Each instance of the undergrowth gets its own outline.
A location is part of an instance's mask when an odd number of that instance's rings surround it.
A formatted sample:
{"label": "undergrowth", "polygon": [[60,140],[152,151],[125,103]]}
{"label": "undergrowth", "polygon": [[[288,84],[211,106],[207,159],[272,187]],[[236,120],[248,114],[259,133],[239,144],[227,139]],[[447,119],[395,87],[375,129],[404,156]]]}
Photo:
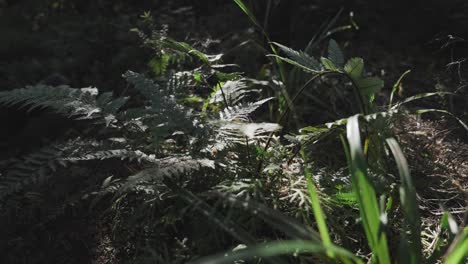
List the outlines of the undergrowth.
{"label": "undergrowth", "polygon": [[[129,263],[242,263],[246,261],[281,263],[341,262],[348,263],[462,263],[468,250],[468,229],[445,210],[434,236],[422,236],[423,229],[433,228],[422,221],[418,196],[404,155],[394,135],[394,125],[406,115],[433,112],[451,115],[468,131],[466,124],[444,109],[416,109],[405,107],[408,103],[429,97],[444,97],[448,93],[438,92],[421,94],[396,101],[394,95],[407,72],[393,85],[388,100],[382,106],[376,103],[384,87],[384,81],[365,70],[364,59],[356,57],[347,59],[339,44],[329,36],[352,26],[335,27],[336,17],[327,22],[302,52],[271,41],[247,6],[240,0],[235,1],[260,30],[269,43],[269,72],[260,79],[245,78],[234,65],[223,63],[223,54],[209,55],[187,44],[168,37],[166,29],[158,29],[148,13],[142,17],[148,27],[134,30],[154,53],[148,64],[152,72],[145,74],[129,71],[122,75],[130,87],[119,96],[93,87],[80,88],[40,85],[0,92],[0,104],[25,111],[47,111],[61,115],[77,124],[71,131],[59,139],[22,156],[0,161],[0,199],[3,248],[11,252],[1,257],[7,263],[33,260],[14,257],[32,241],[42,241],[37,232],[54,226],[61,217],[75,217],[77,211],[96,213],[100,222],[108,228],[119,259]],[[52,261],[46,255],[36,262]],[[68,263],[78,261],[66,258],[59,262]],[[18,236],[18,229],[26,230]]]}

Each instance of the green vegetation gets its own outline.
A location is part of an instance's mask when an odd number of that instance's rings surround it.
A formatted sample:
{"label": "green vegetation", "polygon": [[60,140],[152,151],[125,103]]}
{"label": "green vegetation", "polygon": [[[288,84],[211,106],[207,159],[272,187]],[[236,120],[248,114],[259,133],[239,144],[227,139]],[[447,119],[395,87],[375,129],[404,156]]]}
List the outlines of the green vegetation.
{"label": "green vegetation", "polygon": [[[423,92],[404,98],[395,96],[410,71],[405,71],[389,90],[377,73],[366,71],[364,58],[355,57],[347,58],[339,42],[330,37],[357,27],[354,19],[346,26],[335,26],[340,13],[325,23],[302,52],[273,41],[247,4],[240,0],[233,1],[247,15],[266,42],[265,63],[256,78],[248,77],[238,66],[226,62],[226,53],[210,54],[187,43],[169,37],[166,29],[160,28],[149,13],[142,15],[138,28],[133,29],[151,55],[140,63],[148,65],[149,72],[139,73],[130,70],[122,74],[128,88],[121,92],[107,92],[96,87],[74,88],[67,85],[52,86],[44,83],[0,92],[0,106],[30,113],[47,113],[67,123],[68,129],[53,141],[0,162],[0,222],[4,228],[1,234],[5,239],[0,246],[11,251],[2,258],[9,263],[30,263],[29,254],[22,260],[21,251],[29,250],[42,241],[55,251],[76,246],[58,241],[66,235],[47,240],[36,234],[57,228],[68,219],[90,218],[100,237],[98,244],[108,248],[119,263],[462,263],[468,258],[468,228],[445,209],[434,224],[418,193],[417,179],[411,175],[399,126],[410,117],[424,113],[448,116],[464,132],[468,131],[467,122],[442,104],[435,103],[428,107],[409,107],[413,103],[434,98],[454,98],[456,93],[444,91]],[[60,256],[56,263],[74,263],[72,257]],[[39,256],[38,264],[54,257]]]}

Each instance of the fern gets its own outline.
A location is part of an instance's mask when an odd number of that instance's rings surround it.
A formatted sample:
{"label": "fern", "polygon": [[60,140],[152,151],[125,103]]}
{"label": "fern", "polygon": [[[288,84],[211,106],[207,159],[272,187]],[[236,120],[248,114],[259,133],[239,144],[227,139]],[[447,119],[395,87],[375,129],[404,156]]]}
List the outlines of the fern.
{"label": "fern", "polygon": [[222,87],[219,88],[211,98],[210,101],[211,104],[216,103],[227,101],[228,105],[235,105],[240,103],[244,99],[253,94],[256,95],[262,90],[250,88],[248,84],[246,79],[238,79],[240,80],[229,81],[225,82]]}
{"label": "fern", "polygon": [[8,160],[2,162],[0,169],[0,203],[7,197],[17,192],[21,191],[26,187],[33,184],[40,185],[45,183],[59,167],[67,166],[67,162],[59,159],[62,156],[65,149],[63,145],[58,144],[44,147],[37,151],[29,154],[21,158],[16,158]]}
{"label": "fern", "polygon": [[123,160],[133,161],[135,160],[139,162],[143,161],[152,163],[156,162],[156,158],[152,155],[148,155],[139,150],[134,151],[130,150],[122,149],[112,149],[114,150],[93,151],[90,153],[77,156],[71,156],[63,158],[61,160],[74,162],[78,161],[101,160],[116,158]]}
{"label": "fern", "polygon": [[158,166],[145,169],[141,171],[136,174],[129,177],[127,182],[138,182],[155,181],[160,181],[167,177],[174,178],[179,177],[184,174],[192,173],[205,168],[210,169],[215,169],[215,165],[214,161],[207,159],[195,159],[189,156],[183,156],[179,157],[175,156],[164,159],[158,160]]}
{"label": "fern", "polygon": [[220,135],[224,140],[241,144],[245,144],[249,141],[255,140],[253,142],[263,139],[267,139],[269,136],[269,134],[277,131],[281,129],[280,125],[273,123],[248,123],[234,122],[225,125],[221,127],[220,131]]}
{"label": "fern", "polygon": [[37,108],[51,108],[55,111],[64,115],[69,116],[85,118],[91,118],[97,113],[102,112],[96,105],[95,97],[97,94],[97,89],[91,88],[74,89],[67,86],[60,86],[56,87],[41,85],[35,86],[28,86],[25,88],[2,92],[0,92],[0,104],[7,106],[13,106],[18,105],[25,108],[29,111],[31,111]]}
{"label": "fern", "polygon": [[215,138],[217,142],[216,144],[218,149],[223,149],[228,145],[232,143],[239,144],[254,144],[261,140],[266,139],[270,133],[278,131],[281,127],[280,125],[273,123],[252,123],[250,115],[264,104],[274,98],[267,98],[253,103],[241,104],[232,107],[228,107],[221,111],[219,120],[212,122],[217,128],[218,135]]}
{"label": "fern", "polygon": [[132,127],[144,132],[149,128],[150,136],[150,143],[159,146],[162,139],[177,131],[191,131],[195,128],[192,119],[191,113],[182,105],[178,103],[178,99],[175,95],[185,84],[185,82],[180,81],[180,77],[172,77],[160,84],[140,74],[129,71],[124,76],[129,83],[146,98],[145,102],[143,107],[131,108],[124,111],[118,115],[118,119],[122,121],[125,127],[132,128]]}
{"label": "fern", "polygon": [[71,88],[67,86],[59,86],[55,87],[42,85],[37,85],[9,91],[0,92],[0,104],[9,107],[27,108],[28,112],[38,109],[49,109],[57,113],[73,119],[80,120],[88,119],[101,120],[108,125],[116,121],[115,115],[129,99],[124,97],[113,99],[112,93],[104,93],[99,96],[97,88]]}
{"label": "fern", "polygon": [[242,104],[230,107],[225,108],[220,114],[220,121],[228,122],[235,121],[241,121],[248,122],[249,120],[249,115],[252,113],[265,103],[275,98],[271,97],[252,103]]}
{"label": "fern", "polygon": [[[98,198],[93,202],[96,203],[99,199],[99,198],[107,194],[117,194],[116,198],[118,198],[132,192],[139,192],[143,191],[147,193],[161,193],[168,190],[165,183],[167,178],[172,182],[181,182],[182,176],[192,174],[196,172],[205,171],[213,171],[215,168],[215,161],[204,158],[200,159],[193,158],[190,156],[170,156],[172,157],[151,160],[152,166],[142,170],[137,173],[120,180],[111,180],[111,178],[106,179],[102,185],[100,191],[95,194]],[[197,175],[202,176],[199,172]],[[199,181],[201,179],[197,177]]]}

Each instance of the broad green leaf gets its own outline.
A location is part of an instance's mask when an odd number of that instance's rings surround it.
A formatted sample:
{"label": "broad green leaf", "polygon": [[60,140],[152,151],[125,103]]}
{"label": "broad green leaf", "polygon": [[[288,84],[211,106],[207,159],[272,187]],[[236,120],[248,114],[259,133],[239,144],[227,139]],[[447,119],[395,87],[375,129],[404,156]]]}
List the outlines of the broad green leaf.
{"label": "broad green leaf", "polygon": [[364,69],[364,63],[362,58],[360,58],[354,57],[356,58],[352,58],[347,61],[345,66],[344,67],[345,72],[348,74],[351,79],[356,80],[360,79],[362,76]]}
{"label": "broad green leaf", "polygon": [[342,51],[339,46],[335,40],[331,39],[329,42],[328,51],[328,58],[338,67],[343,67],[344,61],[344,56]]}
{"label": "broad green leaf", "polygon": [[365,96],[371,96],[377,93],[383,88],[384,84],[383,80],[379,78],[375,77],[368,77],[364,78],[361,78],[354,81],[356,86],[357,86],[361,94]]}
{"label": "broad green leaf", "polygon": [[416,191],[412,182],[406,158],[405,157],[397,142],[394,138],[388,138],[386,141],[395,159],[400,177],[401,185],[399,189],[400,193],[400,199],[404,213],[406,222],[410,232],[410,241],[412,242],[407,244],[410,246],[404,249],[409,257],[408,262],[417,264],[421,262],[421,255],[422,251],[421,240],[421,223],[418,204],[416,196]]}
{"label": "broad green leaf", "polygon": [[324,57],[321,57],[321,62],[325,69],[327,69],[333,71],[339,72],[339,70],[337,66],[329,59]]}

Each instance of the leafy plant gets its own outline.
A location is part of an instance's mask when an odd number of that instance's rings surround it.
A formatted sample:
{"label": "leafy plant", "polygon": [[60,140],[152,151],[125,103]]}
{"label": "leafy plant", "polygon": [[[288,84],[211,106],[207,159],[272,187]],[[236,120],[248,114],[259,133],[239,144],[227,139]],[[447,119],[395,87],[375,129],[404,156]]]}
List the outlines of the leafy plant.
{"label": "leafy plant", "polygon": [[[149,13],[143,16],[149,29],[133,29],[153,52],[148,60],[151,76],[130,71],[123,74],[129,88],[119,96],[93,88],[54,87],[41,85],[0,92],[0,104],[12,108],[49,112],[62,115],[78,125],[57,140],[23,156],[5,160],[0,163],[0,222],[5,228],[6,245],[22,240],[11,229],[20,222],[27,231],[26,238],[33,238],[33,228],[49,225],[72,209],[82,206],[94,212],[109,225],[113,242],[128,262],[227,263],[253,260],[258,262],[287,263],[333,262],[340,263],[420,263],[440,261],[451,264],[463,262],[467,251],[467,229],[458,228],[456,221],[447,213],[442,218],[439,232],[431,246],[431,256],[427,256],[422,236],[423,225],[417,193],[404,155],[392,132],[393,121],[405,113],[404,106],[412,101],[446,94],[438,92],[418,95],[394,102],[393,95],[407,72],[393,86],[388,104],[379,107],[375,99],[384,89],[383,80],[366,72],[363,58],[346,58],[338,43],[331,39],[325,47],[326,55],[312,56],[313,52],[333,33],[346,28],[333,28],[338,16],[325,23],[303,52],[272,41],[244,2],[234,0],[267,40],[272,53],[270,57],[277,75],[265,80],[250,79],[230,70],[232,65],[224,63],[224,54],[209,55],[187,43],[177,41],[167,36],[167,29],[156,30]],[[300,119],[297,104],[311,97],[324,121],[318,123],[313,117]],[[327,101],[342,100],[352,107],[340,109],[327,105]],[[211,255],[227,248],[233,248],[228,253]],[[265,106],[270,108],[270,119],[265,118]],[[445,110],[417,109],[416,113]],[[291,115],[295,126],[288,123]],[[30,208],[19,213],[18,208]],[[306,109],[302,114],[313,115]]]}

